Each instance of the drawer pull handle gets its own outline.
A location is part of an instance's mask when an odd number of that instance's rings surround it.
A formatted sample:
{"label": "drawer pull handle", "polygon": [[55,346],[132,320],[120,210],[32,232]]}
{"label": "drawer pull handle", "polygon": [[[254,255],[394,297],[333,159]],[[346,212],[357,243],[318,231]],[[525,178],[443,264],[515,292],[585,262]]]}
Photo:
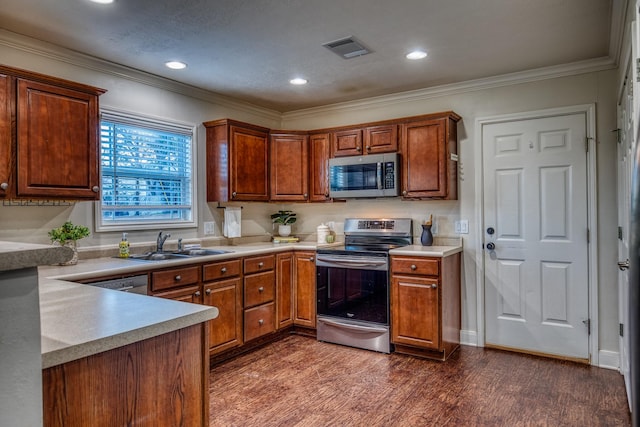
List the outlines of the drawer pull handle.
{"label": "drawer pull handle", "polygon": [[315,261],[314,260],[314,257],[310,257],[309,260],[311,262]]}
{"label": "drawer pull handle", "polygon": [[235,191],[233,193],[232,191],[232,196],[234,199],[237,195],[237,192]]}
{"label": "drawer pull handle", "polygon": [[417,268],[418,267],[414,264],[412,264],[410,268],[415,271]]}
{"label": "drawer pull handle", "polygon": [[263,264],[265,263],[261,262],[259,264],[258,262],[258,267],[261,268],[265,265]]}
{"label": "drawer pull handle", "polygon": [[263,288],[262,286],[258,288],[258,290],[261,294],[264,290],[264,286]]}
{"label": "drawer pull handle", "polygon": [[200,291],[196,291],[194,295],[198,297],[202,294],[201,293]]}
{"label": "drawer pull handle", "polygon": [[223,274],[227,272],[227,268],[226,267],[222,267],[221,269],[221,273]]}
{"label": "drawer pull handle", "polygon": [[5,190],[7,190],[9,186],[7,182],[4,182],[0,184],[0,189]]}
{"label": "drawer pull handle", "polygon": [[181,279],[181,275],[176,275],[174,279],[176,280],[174,281],[181,281],[182,277]]}
{"label": "drawer pull handle", "polygon": [[98,193],[100,191],[100,187],[98,186],[94,186],[93,185],[92,190],[94,193]]}
{"label": "drawer pull handle", "polygon": [[261,318],[258,322],[260,326],[261,324],[261,327],[264,323],[264,320],[262,319]]}
{"label": "drawer pull handle", "polygon": [[439,286],[438,285],[434,283],[434,284],[431,285],[431,288],[435,289]]}
{"label": "drawer pull handle", "polygon": [[205,295],[209,295],[213,292],[212,291],[211,289],[206,289],[205,293],[207,294]]}

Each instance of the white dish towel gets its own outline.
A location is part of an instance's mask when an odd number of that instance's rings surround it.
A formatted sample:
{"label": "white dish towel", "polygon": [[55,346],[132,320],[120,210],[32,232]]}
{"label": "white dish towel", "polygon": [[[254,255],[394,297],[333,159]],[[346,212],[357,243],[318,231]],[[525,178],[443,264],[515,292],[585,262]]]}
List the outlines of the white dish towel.
{"label": "white dish towel", "polygon": [[224,216],[223,235],[228,238],[241,237],[241,207],[226,207],[225,210]]}

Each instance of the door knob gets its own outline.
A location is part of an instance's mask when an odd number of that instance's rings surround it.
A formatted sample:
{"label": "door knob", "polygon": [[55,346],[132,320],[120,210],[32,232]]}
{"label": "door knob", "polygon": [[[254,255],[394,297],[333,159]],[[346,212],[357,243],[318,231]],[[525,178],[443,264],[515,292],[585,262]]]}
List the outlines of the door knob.
{"label": "door knob", "polygon": [[495,244],[492,242],[490,242],[486,244],[486,248],[491,251],[493,251],[495,248]]}
{"label": "door knob", "polygon": [[488,227],[486,231],[488,233],[486,234],[493,235],[495,233],[495,229],[492,227]]}
{"label": "door knob", "polygon": [[617,263],[619,270],[624,271],[629,269],[629,259]]}

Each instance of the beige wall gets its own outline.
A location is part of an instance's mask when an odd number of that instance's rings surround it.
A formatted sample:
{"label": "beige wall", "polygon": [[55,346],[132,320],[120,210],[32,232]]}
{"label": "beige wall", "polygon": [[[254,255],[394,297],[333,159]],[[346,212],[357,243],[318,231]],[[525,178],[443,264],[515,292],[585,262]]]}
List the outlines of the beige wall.
{"label": "beige wall", "polygon": [[[261,235],[271,232],[270,213],[282,208],[294,209],[300,218],[293,231],[299,233],[312,233],[321,222],[335,221],[339,232],[343,218],[350,216],[373,216],[410,217],[414,219],[414,233],[419,236],[419,223],[433,213],[436,220],[438,235],[453,236],[453,220],[469,219],[470,233],[464,236],[463,277],[463,330],[472,337],[476,330],[476,261],[482,238],[477,234],[476,207],[480,201],[475,193],[475,164],[480,142],[474,134],[476,118],[582,104],[597,104],[597,172],[598,193],[599,289],[599,329],[601,350],[618,351],[617,325],[616,240],[615,142],[610,130],[615,128],[615,98],[617,71],[612,70],[492,88],[457,90],[437,95],[426,91],[281,115],[273,112],[237,105],[223,100],[195,98],[91,68],[73,65],[58,55],[46,56],[2,43],[0,33],[0,61],[7,65],[25,68],[102,87],[109,91],[101,98],[101,106],[127,110],[137,113],[199,124],[197,137],[198,197],[204,201],[204,131],[201,122],[224,117],[231,117],[274,128],[293,129],[313,129],[452,110],[463,117],[458,126],[460,165],[459,201],[439,201],[361,200],[332,204],[285,204],[245,203],[243,211],[243,235]],[[93,226],[93,203],[82,202],[70,207],[0,207],[0,240],[47,242],[46,231],[69,219]],[[202,236],[202,221],[216,220],[219,229],[222,211],[213,204],[200,203],[199,212],[199,228],[189,230],[169,230],[174,237],[194,238]],[[118,233],[93,233],[91,237],[80,242],[81,247],[107,245],[114,246],[120,238]],[[136,232],[128,234],[132,243],[153,241],[156,232]]]}

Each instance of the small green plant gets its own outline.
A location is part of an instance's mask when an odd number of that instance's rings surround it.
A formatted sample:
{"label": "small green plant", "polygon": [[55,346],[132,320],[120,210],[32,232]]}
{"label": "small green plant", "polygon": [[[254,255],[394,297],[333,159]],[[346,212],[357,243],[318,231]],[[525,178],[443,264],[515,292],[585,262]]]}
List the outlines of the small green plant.
{"label": "small green plant", "polygon": [[88,227],[79,225],[74,225],[72,222],[68,221],[61,226],[53,229],[48,232],[48,235],[52,243],[53,242],[58,242],[63,245],[67,240],[76,241],[83,238],[88,236],[90,232]]}
{"label": "small green plant", "polygon": [[297,219],[296,215],[293,211],[285,210],[281,210],[276,213],[271,214],[271,219],[274,224],[278,224],[289,225],[295,223]]}

